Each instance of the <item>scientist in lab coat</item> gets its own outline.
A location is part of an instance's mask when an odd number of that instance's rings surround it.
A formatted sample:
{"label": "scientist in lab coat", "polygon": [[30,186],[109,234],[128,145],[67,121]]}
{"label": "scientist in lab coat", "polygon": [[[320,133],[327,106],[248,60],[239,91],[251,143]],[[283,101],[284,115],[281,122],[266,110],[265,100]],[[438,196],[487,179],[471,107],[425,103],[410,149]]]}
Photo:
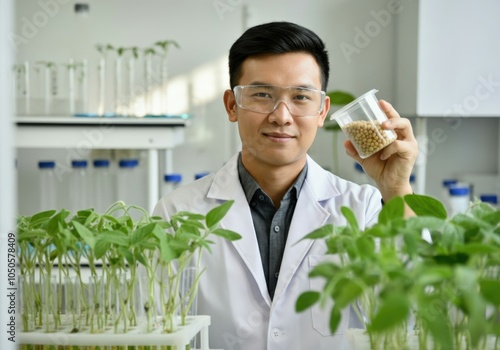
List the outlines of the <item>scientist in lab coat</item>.
{"label": "scientist in lab coat", "polygon": [[272,22],[249,28],[232,46],[229,53],[230,89],[225,91],[223,98],[229,121],[237,123],[243,148],[218,171],[172,192],[158,202],[153,214],[169,219],[177,211],[186,210],[205,214],[211,209],[227,200],[236,201],[221,223],[222,227],[240,233],[243,239],[231,242],[215,236],[211,254],[205,251],[201,264],[207,268],[199,282],[198,313],[211,316],[210,347],[214,349],[275,350],[296,350],[346,349],[346,329],[360,323],[349,309],[344,310],[341,324],[335,334],[329,332],[329,308],[323,310],[316,306],[301,313],[295,313],[295,302],[300,294],[311,289],[320,290],[322,281],[308,277],[309,271],[320,262],[333,257],[323,255],[326,249],[323,241],[300,240],[307,234],[325,224],[346,225],[340,207],[348,205],[354,212],[361,228],[374,224],[382,205],[381,200],[412,193],[409,178],[418,153],[418,147],[409,121],[401,117],[389,103],[380,100],[380,105],[391,121],[383,126],[396,131],[398,139],[383,150],[366,159],[360,159],[350,141],[345,144],[346,152],[363,166],[365,172],[375,180],[378,188],[351,183],[324,170],[306,154],[314,140],[318,128],[322,127],[329,110],[330,100],[324,93],[327,87],[329,75],[328,55],[322,40],[310,30],[290,22]]}

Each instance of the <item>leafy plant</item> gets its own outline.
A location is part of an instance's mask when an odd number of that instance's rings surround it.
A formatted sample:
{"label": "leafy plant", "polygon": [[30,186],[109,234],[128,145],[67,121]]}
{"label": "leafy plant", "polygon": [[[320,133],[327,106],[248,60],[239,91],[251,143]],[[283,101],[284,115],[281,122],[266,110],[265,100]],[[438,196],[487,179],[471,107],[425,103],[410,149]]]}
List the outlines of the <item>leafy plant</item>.
{"label": "leafy plant", "polygon": [[[174,332],[178,326],[177,317],[180,306],[186,303],[188,307],[180,311],[181,325],[187,324],[186,313],[195,296],[199,279],[203,271],[199,266],[202,253],[206,250],[210,251],[210,235],[216,235],[231,240],[240,239],[239,234],[219,227],[220,222],[234,202],[228,200],[204,215],[187,212],[176,213],[168,220],[151,216],[142,208],[120,202],[115,203],[102,215],[91,209],[78,211],[73,217],[65,208],[58,212],[51,210],[38,213],[32,216],[22,216],[18,218],[18,255],[21,278],[21,318],[23,332],[41,329],[47,332],[53,332],[69,325],[72,333],[88,330],[92,333],[99,333],[111,328],[114,333],[126,332],[138,326],[143,326],[145,332],[151,332],[160,324],[163,332]],[[198,274],[188,293],[180,296],[179,289],[183,270],[189,265],[197,267]],[[89,280],[84,280],[82,262],[87,263],[90,274]],[[48,293],[44,293],[43,281],[53,281],[47,288]],[[156,295],[160,296],[161,304],[158,309]],[[62,286],[66,288],[66,297],[62,297]],[[69,295],[67,291],[77,291],[77,295]],[[134,221],[137,211],[141,216]]]}
{"label": "leafy plant", "polygon": [[[449,219],[442,203],[431,197],[419,195],[408,195],[403,198],[394,198],[385,205],[379,215],[378,223],[365,229],[360,228],[352,211],[346,207],[341,208],[347,224],[343,226],[326,225],[307,235],[304,239],[320,239],[325,241],[328,254],[339,256],[339,263],[325,262],[318,265],[310,273],[310,277],[325,279],[324,290],[304,292],[296,301],[296,311],[301,312],[317,304],[324,306],[329,299],[333,301],[329,326],[333,333],[341,322],[341,310],[351,306],[358,314],[359,320],[365,320],[367,338],[366,349],[500,349],[500,211],[487,204],[475,201],[465,214],[457,214]],[[416,213],[416,217],[404,218],[404,207],[405,203]]]}

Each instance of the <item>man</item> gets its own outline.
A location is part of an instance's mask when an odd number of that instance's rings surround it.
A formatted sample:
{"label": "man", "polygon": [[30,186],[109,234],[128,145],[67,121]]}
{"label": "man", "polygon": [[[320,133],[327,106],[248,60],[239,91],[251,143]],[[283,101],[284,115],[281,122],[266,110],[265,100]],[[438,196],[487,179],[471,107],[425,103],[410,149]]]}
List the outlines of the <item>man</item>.
{"label": "man", "polygon": [[232,45],[229,55],[230,90],[224,92],[224,103],[230,122],[237,122],[243,149],[216,172],[177,190],[160,200],[154,213],[167,218],[181,209],[204,214],[224,201],[235,200],[234,204],[222,222],[222,227],[242,234],[242,240],[231,242],[217,237],[211,254],[204,254],[201,264],[206,267],[199,286],[198,313],[211,315],[210,348],[255,350],[268,349],[343,349],[346,341],[344,334],[349,325],[356,324],[355,315],[345,310],[337,334],[331,335],[328,329],[329,312],[316,307],[302,313],[296,313],[294,306],[299,294],[314,288],[316,281],[308,278],[308,272],[322,260],[326,259],[324,242],[300,239],[323,224],[345,225],[345,221],[340,211],[342,205],[353,209],[361,228],[375,223],[383,201],[412,192],[409,179],[417,154],[418,147],[409,121],[400,117],[389,103],[380,100],[380,106],[391,121],[383,127],[397,131],[398,140],[369,158],[361,159],[350,142],[345,144],[348,154],[361,164],[378,185],[378,189],[368,185],[360,186],[342,179],[324,170],[307,155],[318,128],[322,127],[329,110],[329,99],[322,91],[326,90],[329,72],[328,56],[322,41],[310,30],[289,22],[273,22],[250,28]]}

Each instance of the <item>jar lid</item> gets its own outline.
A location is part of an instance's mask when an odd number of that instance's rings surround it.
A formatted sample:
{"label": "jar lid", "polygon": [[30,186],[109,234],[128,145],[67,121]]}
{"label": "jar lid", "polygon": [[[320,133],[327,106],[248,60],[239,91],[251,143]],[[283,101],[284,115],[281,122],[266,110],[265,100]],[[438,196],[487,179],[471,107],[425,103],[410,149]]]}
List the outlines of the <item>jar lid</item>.
{"label": "jar lid", "polygon": [[469,188],[465,187],[450,187],[449,192],[450,195],[454,196],[469,195]]}
{"label": "jar lid", "polygon": [[498,198],[496,194],[482,194],[484,195],[480,195],[480,200],[483,202],[494,204],[498,204]]}
{"label": "jar lid", "polygon": [[182,181],[182,175],[178,173],[173,173],[169,174],[165,174],[164,177],[164,181],[167,182],[171,182],[178,183]]}
{"label": "jar lid", "polygon": [[109,167],[110,163],[110,161],[106,159],[97,159],[93,161],[94,168],[95,167]]}
{"label": "jar lid", "polygon": [[458,183],[458,180],[456,179],[446,179],[442,181],[442,185],[446,187],[448,187],[452,185],[454,185]]}
{"label": "jar lid", "polygon": [[86,168],[88,163],[87,162],[86,160],[73,160],[72,163],[72,167],[75,168]]}
{"label": "jar lid", "polygon": [[138,166],[139,162],[139,160],[137,159],[124,159],[119,161],[119,167],[122,168],[132,168]]}
{"label": "jar lid", "polygon": [[38,166],[40,169],[53,168],[55,167],[55,162],[53,161],[39,161]]}

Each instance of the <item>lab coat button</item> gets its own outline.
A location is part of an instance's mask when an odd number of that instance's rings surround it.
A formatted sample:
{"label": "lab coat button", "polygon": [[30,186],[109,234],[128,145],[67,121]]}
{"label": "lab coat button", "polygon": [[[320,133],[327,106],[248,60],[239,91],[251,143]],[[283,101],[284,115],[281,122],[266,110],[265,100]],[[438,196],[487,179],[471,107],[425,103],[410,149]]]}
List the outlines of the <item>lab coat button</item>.
{"label": "lab coat button", "polygon": [[282,332],[278,329],[277,328],[273,328],[271,332],[271,336],[274,341],[276,342],[280,341],[282,336]]}
{"label": "lab coat button", "polygon": [[274,230],[277,234],[280,230],[280,227],[279,226],[275,226],[274,229]]}

